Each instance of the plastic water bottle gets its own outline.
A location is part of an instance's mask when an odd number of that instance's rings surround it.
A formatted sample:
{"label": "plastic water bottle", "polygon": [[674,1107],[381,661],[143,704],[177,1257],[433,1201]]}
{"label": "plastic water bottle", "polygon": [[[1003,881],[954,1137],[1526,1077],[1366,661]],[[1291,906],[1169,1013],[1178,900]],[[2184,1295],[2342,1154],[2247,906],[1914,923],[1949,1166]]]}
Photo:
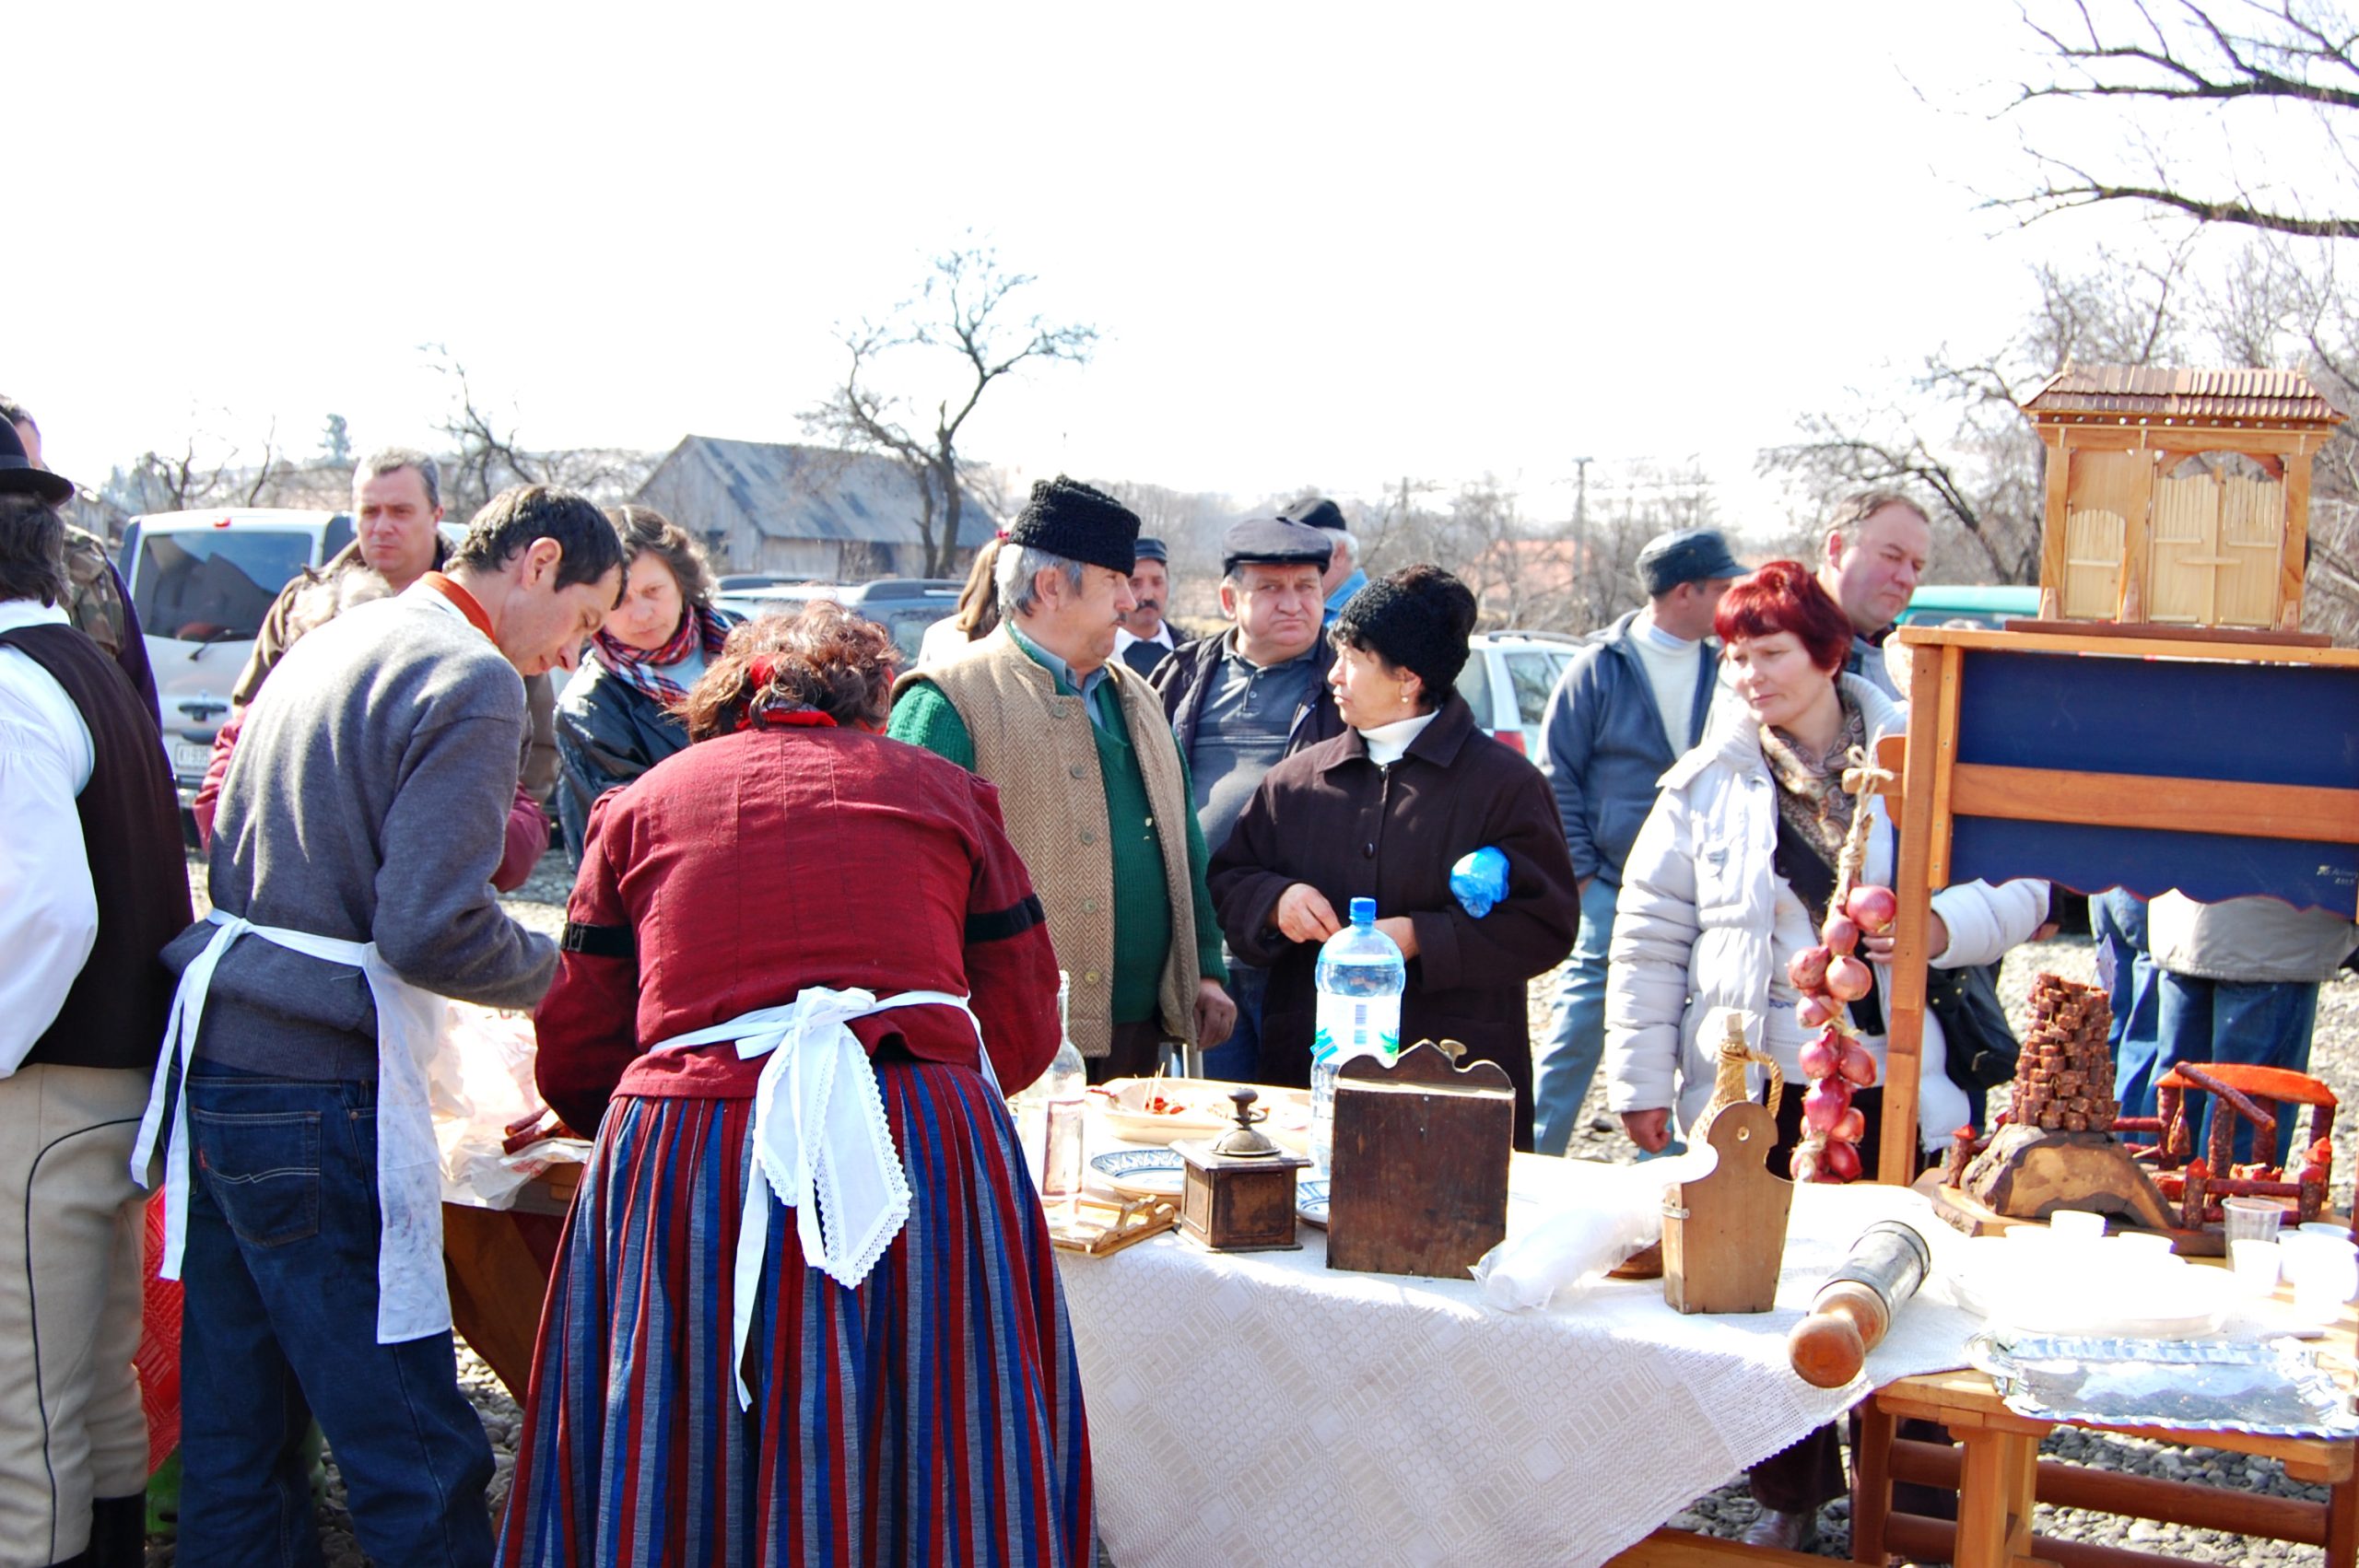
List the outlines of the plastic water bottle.
{"label": "plastic water bottle", "polygon": [[1337,1074],[1344,1062],[1357,1056],[1374,1056],[1389,1064],[1399,1056],[1402,1000],[1406,982],[1405,960],[1397,944],[1375,928],[1376,909],[1373,898],[1356,897],[1349,904],[1350,923],[1323,943],[1316,966],[1316,1006],[1311,1070],[1311,1154],[1318,1176],[1327,1176],[1332,1164],[1334,1097]]}
{"label": "plastic water bottle", "polygon": [[1047,1071],[1010,1100],[1023,1150],[1043,1199],[1075,1198],[1081,1192],[1083,1161],[1082,1114],[1086,1102],[1086,1082],[1085,1064],[1070,1036],[1068,1019],[1070,977],[1061,970],[1059,994],[1060,1046]]}

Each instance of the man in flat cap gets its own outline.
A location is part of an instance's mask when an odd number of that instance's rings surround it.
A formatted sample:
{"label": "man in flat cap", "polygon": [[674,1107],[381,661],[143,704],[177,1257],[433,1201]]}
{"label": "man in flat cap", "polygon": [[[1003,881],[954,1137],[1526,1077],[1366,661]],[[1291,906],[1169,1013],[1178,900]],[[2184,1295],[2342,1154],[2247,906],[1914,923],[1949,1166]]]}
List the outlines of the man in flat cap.
{"label": "man in flat cap", "polygon": [[1602,1051],[1607,959],[1624,861],[1655,802],[1659,778],[1702,737],[1713,703],[1719,648],[1710,636],[1717,605],[1731,581],[1744,571],[1716,530],[1694,529],[1658,535],[1641,549],[1637,570],[1648,604],[1626,614],[1576,655],[1549,699],[1543,718],[1541,766],[1554,789],[1580,892],[1580,923],[1573,952],[1559,975],[1547,1036],[1535,1049],[1536,1150],[1564,1154]]}
{"label": "man in flat cap", "polygon": [[[1335,651],[1321,635],[1324,574],[1333,536],[1299,523],[1271,517],[1237,522],[1225,534],[1219,602],[1228,630],[1185,644],[1159,666],[1155,681],[1193,782],[1192,804],[1205,842],[1216,851],[1268,768],[1296,750],[1339,734],[1344,727],[1326,680]],[[1204,1057],[1207,1076],[1255,1082],[1260,1055],[1259,1023],[1267,971],[1240,965],[1229,958],[1229,990],[1238,1007],[1237,1025],[1226,1043]]]}
{"label": "man in flat cap", "polygon": [[998,785],[1009,835],[1032,873],[1060,965],[1072,977],[1068,1029],[1095,1082],[1153,1072],[1167,1039],[1218,1047],[1233,1024],[1217,924],[1205,888],[1206,847],[1191,809],[1188,772],[1153,689],[1112,656],[1120,617],[1130,610],[1139,518],[1110,496],[1062,475],[1038,483],[1003,543],[994,569],[1003,623],[957,661],[909,673],[897,685],[888,734],[932,750]]}
{"label": "man in flat cap", "polygon": [[1177,646],[1175,636],[1165,615],[1169,595],[1168,552],[1164,541],[1142,535],[1136,542],[1134,568],[1129,580],[1134,607],[1123,615],[1116,640],[1116,656],[1143,678],[1152,676],[1159,664]]}
{"label": "man in flat cap", "polygon": [[1325,597],[1324,623],[1332,626],[1345,603],[1368,582],[1361,565],[1362,546],[1356,535],[1352,532],[1339,506],[1330,498],[1313,496],[1297,500],[1280,514],[1283,519],[1317,529],[1326,534],[1333,549],[1323,575]]}

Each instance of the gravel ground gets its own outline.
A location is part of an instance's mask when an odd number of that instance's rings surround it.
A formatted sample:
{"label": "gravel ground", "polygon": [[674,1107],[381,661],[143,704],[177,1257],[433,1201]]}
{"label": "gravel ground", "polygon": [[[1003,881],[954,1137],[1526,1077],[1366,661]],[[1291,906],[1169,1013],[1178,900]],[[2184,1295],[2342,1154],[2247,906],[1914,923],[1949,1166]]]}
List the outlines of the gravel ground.
{"label": "gravel ground", "polygon": [[[2043,1456],[2106,1469],[2172,1479],[2200,1480],[2256,1493],[2323,1501],[2326,1489],[2288,1480],[2274,1462],[2212,1450],[2181,1448],[2102,1433],[2060,1429],[2043,1445]],[[2248,1568],[2322,1562],[2319,1549],[2041,1505],[2036,1526],[2039,1533],[2076,1541],[2130,1547],[2186,1561],[2241,1564]],[[2359,1103],[2359,977],[2347,973],[2322,990],[2310,1067],[2347,1103]],[[495,1517],[506,1497],[521,1413],[488,1369],[461,1344],[459,1374],[492,1439],[498,1468],[490,1496]],[[2092,944],[2084,934],[2025,946],[2008,956],[2001,989],[2020,1031],[2031,977],[2044,969],[2083,982],[2094,980]],[[552,853],[506,907],[522,923],[555,936],[562,924],[562,904],[572,878],[561,854]],[[1668,1522],[1723,1538],[1739,1535],[1755,1518],[1755,1506],[1738,1477]],[[1627,1163],[1637,1151],[1604,1108],[1602,1088],[1594,1085],[1571,1152],[1576,1156]],[[367,1561],[356,1544],[331,1456],[328,1493],[319,1518],[329,1568],[358,1568]],[[1837,1501],[1822,1513],[1818,1555],[1847,1560],[1849,1554],[1848,1503]],[[2355,1117],[2344,1117],[2336,1136],[2334,1202],[2341,1209],[2351,1202]],[[170,1542],[151,1542],[150,1564],[172,1562]],[[1533,987],[1535,1020],[1544,1016],[1545,979]],[[192,879],[204,907],[202,865],[192,856]]]}

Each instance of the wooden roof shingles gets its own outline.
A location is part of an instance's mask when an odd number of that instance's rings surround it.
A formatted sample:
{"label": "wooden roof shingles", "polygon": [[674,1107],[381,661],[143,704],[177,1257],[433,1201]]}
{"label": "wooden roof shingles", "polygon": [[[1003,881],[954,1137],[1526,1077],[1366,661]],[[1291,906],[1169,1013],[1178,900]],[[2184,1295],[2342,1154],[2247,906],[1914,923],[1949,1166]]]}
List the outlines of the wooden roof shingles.
{"label": "wooden roof shingles", "polygon": [[2067,365],[2021,406],[2032,417],[2083,415],[2155,418],[2184,422],[2238,421],[2332,425],[2345,418],[2301,372],[2293,370]]}

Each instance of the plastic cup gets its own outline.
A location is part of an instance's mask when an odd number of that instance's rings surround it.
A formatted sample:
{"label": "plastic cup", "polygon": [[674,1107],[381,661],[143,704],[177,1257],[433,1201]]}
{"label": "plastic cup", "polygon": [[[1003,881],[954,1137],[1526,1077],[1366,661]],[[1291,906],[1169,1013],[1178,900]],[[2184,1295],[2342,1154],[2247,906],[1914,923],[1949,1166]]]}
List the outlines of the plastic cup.
{"label": "plastic cup", "polygon": [[2324,1221],[2314,1221],[2301,1223],[2296,1228],[2300,1233],[2351,1239],[2350,1227],[2341,1222]]}
{"label": "plastic cup", "polygon": [[2175,1256],[2173,1241],[2169,1236],[2146,1232],[2122,1232],[2112,1237],[2109,1244],[2115,1250],[2116,1256],[2127,1258],[2139,1264],[2159,1263]]}
{"label": "plastic cup", "polygon": [[2259,1296],[2273,1293],[2278,1282],[2283,1250],[2277,1241],[2239,1238],[2228,1243],[2233,1271],[2239,1283],[2249,1295]]}
{"label": "plastic cup", "polygon": [[2051,1235],[2060,1239],[2073,1240],[2095,1240],[2104,1235],[2106,1227],[2105,1216],[2093,1211],[2071,1210],[2057,1210],[2047,1217]]}
{"label": "plastic cup", "polygon": [[2281,1237],[2282,1265],[2286,1279],[2293,1284],[2297,1306],[2306,1310],[2338,1307],[2359,1292],[2359,1249],[2346,1237],[2295,1231]]}
{"label": "plastic cup", "polygon": [[2224,1238],[2232,1244],[2239,1240],[2274,1240],[2278,1235],[2285,1212],[2282,1205],[2267,1199],[2246,1198],[2228,1198],[2223,1201]]}

